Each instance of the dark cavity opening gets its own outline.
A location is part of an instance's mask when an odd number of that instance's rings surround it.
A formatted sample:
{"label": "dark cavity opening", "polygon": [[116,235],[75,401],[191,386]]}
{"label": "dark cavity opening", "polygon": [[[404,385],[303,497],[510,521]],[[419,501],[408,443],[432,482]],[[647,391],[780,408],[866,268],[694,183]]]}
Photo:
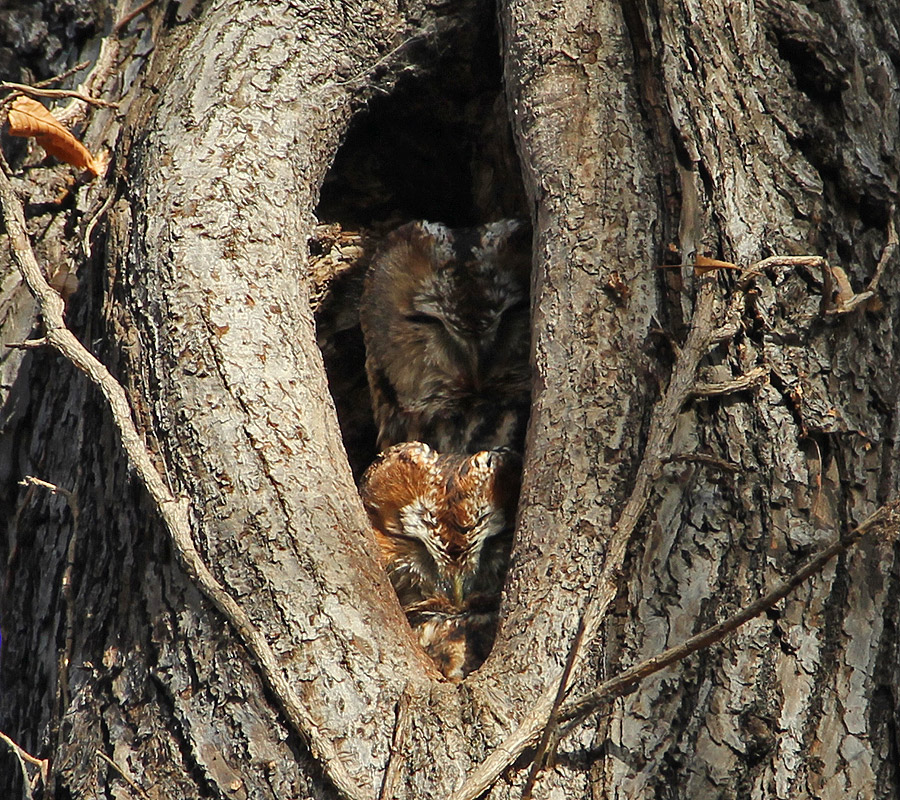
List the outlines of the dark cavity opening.
{"label": "dark cavity opening", "polygon": [[506,218],[529,219],[528,206],[506,110],[494,10],[485,4],[436,39],[428,39],[398,56],[408,62],[386,94],[374,95],[355,117],[323,183],[316,213],[320,224],[310,246],[314,272],[322,274],[320,297],[315,298],[318,338],[350,463],[357,480],[376,455],[376,433],[365,370],[365,353],[358,312],[365,271],[383,235],[410,220],[427,220],[455,227],[473,226]]}

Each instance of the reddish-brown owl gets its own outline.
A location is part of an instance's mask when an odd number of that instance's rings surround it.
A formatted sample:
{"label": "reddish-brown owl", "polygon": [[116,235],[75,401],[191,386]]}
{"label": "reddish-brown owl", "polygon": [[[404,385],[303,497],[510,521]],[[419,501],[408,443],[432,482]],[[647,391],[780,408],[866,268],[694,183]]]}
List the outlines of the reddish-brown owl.
{"label": "reddish-brown owl", "polygon": [[530,404],[529,323],[530,228],[518,220],[505,220],[475,228],[451,230],[439,223],[412,222],[390,233],[368,271],[359,313],[366,347],[366,365],[378,435],[379,450],[404,441],[420,440],[441,452],[472,453],[505,445],[521,451]]}
{"label": "reddish-brown owl", "polygon": [[367,469],[359,489],[372,524],[382,560],[418,641],[448,679],[458,682],[483,662],[493,644],[502,587],[509,559],[521,473],[520,456],[505,448],[470,455],[441,455],[420,442],[409,442],[389,448]]}

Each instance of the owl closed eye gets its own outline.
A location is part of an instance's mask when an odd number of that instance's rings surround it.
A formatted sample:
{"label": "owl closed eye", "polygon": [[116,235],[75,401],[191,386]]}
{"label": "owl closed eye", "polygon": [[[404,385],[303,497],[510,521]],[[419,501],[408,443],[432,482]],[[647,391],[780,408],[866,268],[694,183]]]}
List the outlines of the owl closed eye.
{"label": "owl closed eye", "polygon": [[368,271],[359,313],[366,346],[366,367],[378,433],[379,450],[404,441],[420,440],[441,452],[475,452],[505,446],[521,450],[530,405],[529,330],[530,231],[526,223],[506,219],[476,228],[452,230],[439,223],[411,222],[389,234]]}
{"label": "owl closed eye", "polygon": [[500,597],[509,559],[521,470],[521,458],[507,448],[468,454],[441,455],[423,443],[408,442],[387,449],[364,474],[360,492],[374,530],[380,556],[417,639],[445,676],[457,682],[481,664],[490,650],[496,630]]}

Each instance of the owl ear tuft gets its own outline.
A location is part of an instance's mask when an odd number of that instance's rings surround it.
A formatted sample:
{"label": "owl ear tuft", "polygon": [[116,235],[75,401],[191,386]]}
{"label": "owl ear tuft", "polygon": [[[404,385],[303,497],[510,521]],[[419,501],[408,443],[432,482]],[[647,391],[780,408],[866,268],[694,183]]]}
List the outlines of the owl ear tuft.
{"label": "owl ear tuft", "polygon": [[419,222],[411,222],[390,233],[386,240],[385,252],[391,261],[402,266],[402,271],[417,282],[434,274],[435,270],[443,267],[454,257],[450,241],[449,231],[441,223]]}
{"label": "owl ear tuft", "polygon": [[497,252],[498,256],[522,279],[526,287],[528,284],[528,277],[531,271],[532,251],[532,228],[529,222],[522,220],[508,219],[486,226],[486,231],[485,239],[490,242],[489,247]]}
{"label": "owl ear tuft", "polygon": [[360,483],[360,491],[365,507],[375,525],[377,515],[385,513],[386,509],[400,509],[421,493],[433,482],[439,455],[425,444],[420,442],[405,442],[391,447],[380,454],[364,474]]}

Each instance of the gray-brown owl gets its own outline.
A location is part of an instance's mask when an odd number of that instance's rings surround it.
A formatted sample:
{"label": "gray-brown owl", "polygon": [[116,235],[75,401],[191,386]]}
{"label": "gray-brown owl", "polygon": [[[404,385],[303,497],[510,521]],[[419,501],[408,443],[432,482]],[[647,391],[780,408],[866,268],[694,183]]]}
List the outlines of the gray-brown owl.
{"label": "gray-brown owl", "polygon": [[440,455],[421,442],[408,442],[387,449],[366,471],[359,489],[374,530],[380,556],[419,642],[447,678],[458,682],[482,663],[490,650],[495,635],[501,591],[509,559],[521,474],[520,456],[505,448],[469,455]]}
{"label": "gray-brown owl", "polygon": [[505,220],[475,228],[451,230],[439,223],[412,222],[389,234],[368,271],[360,308],[360,318],[366,346],[366,365],[378,435],[379,450],[404,441],[421,440],[441,452],[476,452],[506,445],[521,451],[530,406],[529,325],[530,227],[518,220]]}

